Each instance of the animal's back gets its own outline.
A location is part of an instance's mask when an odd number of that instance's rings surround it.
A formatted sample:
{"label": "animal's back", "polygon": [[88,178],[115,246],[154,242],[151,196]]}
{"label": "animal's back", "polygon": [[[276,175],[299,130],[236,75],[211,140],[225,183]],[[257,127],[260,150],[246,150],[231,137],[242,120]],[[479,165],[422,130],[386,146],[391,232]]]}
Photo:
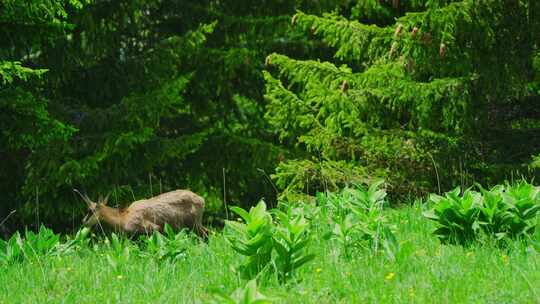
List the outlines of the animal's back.
{"label": "animal's back", "polygon": [[140,222],[149,221],[162,227],[166,223],[175,228],[189,227],[192,228],[198,225],[202,225],[202,215],[204,208],[204,199],[198,195],[188,190],[174,190],[176,191],[167,192],[151,198],[137,201],[133,203],[128,207],[127,211],[132,222]]}

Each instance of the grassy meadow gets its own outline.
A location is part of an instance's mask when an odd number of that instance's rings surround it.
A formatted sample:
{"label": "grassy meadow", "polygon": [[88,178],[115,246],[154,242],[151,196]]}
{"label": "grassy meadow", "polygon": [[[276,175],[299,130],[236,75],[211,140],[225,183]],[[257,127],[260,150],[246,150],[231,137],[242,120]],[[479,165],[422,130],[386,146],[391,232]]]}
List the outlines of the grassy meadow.
{"label": "grassy meadow", "polygon": [[[489,242],[477,242],[469,246],[444,245],[432,234],[436,224],[422,216],[423,207],[420,203],[411,206],[383,210],[387,222],[395,226],[395,237],[400,246],[391,257],[383,252],[362,248],[353,248],[348,256],[343,255],[343,247],[333,238],[323,237],[324,223],[317,224],[311,223],[311,242],[305,249],[316,257],[298,269],[290,280],[282,284],[273,274],[258,277],[257,291],[278,303],[540,303],[540,255],[523,241],[514,241],[504,248]],[[226,232],[214,231],[205,243],[195,237],[184,233],[179,233],[174,250],[167,252],[149,251],[143,240],[131,241],[124,238],[94,236],[64,250],[42,254],[37,252],[20,261],[6,264],[0,272],[0,303],[196,303],[221,302],[215,295],[229,295],[247,283],[235,269],[244,258],[231,248]]]}

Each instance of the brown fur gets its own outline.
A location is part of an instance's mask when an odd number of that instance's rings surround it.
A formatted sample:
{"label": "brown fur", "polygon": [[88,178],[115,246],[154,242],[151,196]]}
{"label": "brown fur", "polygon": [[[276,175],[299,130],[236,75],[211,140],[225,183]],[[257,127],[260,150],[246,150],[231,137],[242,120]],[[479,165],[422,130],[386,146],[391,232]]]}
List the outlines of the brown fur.
{"label": "brown fur", "polygon": [[104,223],[117,231],[123,231],[131,234],[150,233],[154,231],[162,231],[165,224],[169,224],[173,229],[188,228],[193,230],[199,235],[204,237],[208,234],[206,230],[202,225],[202,219],[205,203],[203,198],[196,194],[188,190],[177,190],[165,193],[154,197],[133,202],[128,208],[122,209],[113,208],[106,205],[106,199],[98,201],[98,203],[93,202],[85,196],[81,195],[87,204],[91,212],[90,216],[84,220],[84,225],[88,226],[92,226],[98,223]]}

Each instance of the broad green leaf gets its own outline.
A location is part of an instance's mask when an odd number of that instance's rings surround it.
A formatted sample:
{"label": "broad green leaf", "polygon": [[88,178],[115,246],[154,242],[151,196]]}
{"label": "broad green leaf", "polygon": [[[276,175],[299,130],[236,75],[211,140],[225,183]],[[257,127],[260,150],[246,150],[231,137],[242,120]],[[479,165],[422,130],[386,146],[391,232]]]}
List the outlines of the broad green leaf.
{"label": "broad green leaf", "polygon": [[310,255],[306,255],[298,259],[293,262],[293,268],[296,269],[300,268],[303,265],[308,262],[312,260],[316,257],[314,254],[308,254]]}
{"label": "broad green leaf", "polygon": [[234,207],[230,207],[230,210],[237,214],[244,219],[245,222],[248,223],[251,221],[251,215],[243,209],[239,207],[233,206]]}

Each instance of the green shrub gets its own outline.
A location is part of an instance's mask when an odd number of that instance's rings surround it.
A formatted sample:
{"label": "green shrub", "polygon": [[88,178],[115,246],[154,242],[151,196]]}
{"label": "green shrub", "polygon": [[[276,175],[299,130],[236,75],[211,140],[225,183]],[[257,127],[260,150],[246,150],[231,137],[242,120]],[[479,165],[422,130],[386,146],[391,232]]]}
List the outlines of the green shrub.
{"label": "green shrub", "polygon": [[361,187],[353,188],[346,188],[339,193],[318,194],[318,202],[325,207],[327,220],[331,223],[331,231],[326,234],[326,238],[334,238],[341,246],[344,254],[347,258],[351,256],[351,250],[362,248],[366,248],[375,251],[383,250],[389,257],[393,257],[398,249],[398,244],[394,235],[392,226],[388,224],[387,219],[383,212],[383,208],[385,203],[386,191],[378,188],[384,183],[381,181],[373,183],[367,190]]}
{"label": "green shrub", "polygon": [[24,257],[24,253],[21,246],[22,240],[20,235],[17,231],[9,240],[4,240],[0,239],[0,265],[6,265],[21,261],[22,261]]}
{"label": "green shrub", "polygon": [[249,213],[243,209],[238,207],[231,207],[232,211],[241,216],[245,223],[230,221],[226,221],[226,226],[232,229],[235,233],[227,236],[232,248],[238,253],[246,257],[246,260],[240,265],[239,269],[243,278],[253,278],[265,268],[270,263],[273,246],[272,234],[274,229],[271,215],[266,209],[266,205],[264,201],[260,201],[257,206],[250,209]]}
{"label": "green shrub", "polygon": [[24,240],[21,244],[21,247],[24,253],[27,258],[33,257],[37,257],[46,256],[50,254],[53,254],[58,247],[60,243],[60,236],[56,234],[51,230],[41,225],[37,234],[32,231],[28,229],[25,233]]}
{"label": "green shrub", "polygon": [[117,273],[121,273],[124,267],[126,267],[131,256],[131,250],[133,247],[129,240],[120,235],[120,237],[116,234],[112,232],[110,238],[105,239],[105,243],[107,250],[106,259],[110,267]]}
{"label": "green shrub", "polygon": [[143,236],[142,239],[144,246],[142,253],[145,256],[151,257],[160,260],[172,260],[172,261],[180,259],[186,256],[186,249],[192,244],[188,236],[184,230],[177,233],[172,229],[170,225],[166,224],[164,228],[164,234],[155,231],[150,237]]}
{"label": "green shrub", "polygon": [[88,237],[90,230],[87,228],[80,229],[73,238],[69,238],[64,242],[60,242],[60,236],[42,225],[37,233],[29,230],[25,231],[23,238],[17,231],[9,240],[4,240],[0,239],[0,264],[10,264],[23,261],[25,259],[35,259],[52,255],[64,254],[85,247],[88,243]]}
{"label": "green shrub", "polygon": [[305,252],[310,240],[309,225],[302,213],[289,207],[287,213],[276,210],[277,224],[273,220],[271,214],[267,211],[264,201],[260,201],[256,207],[252,207],[249,212],[236,206],[230,209],[242,217],[245,223],[226,221],[226,225],[235,232],[227,236],[232,248],[246,258],[239,268],[241,275],[245,278],[252,279],[266,269],[271,269],[269,265],[274,265],[280,282],[285,282],[291,277],[294,271],[315,257]]}
{"label": "green shrub", "polygon": [[293,272],[301,266],[315,258],[315,255],[306,253],[306,247],[310,241],[309,224],[304,217],[302,213],[295,213],[290,208],[288,213],[276,211],[277,218],[279,219],[278,226],[274,229],[273,244],[276,251],[275,262],[278,270],[279,280],[284,283],[288,278],[292,277]]}
{"label": "green shrub", "polygon": [[65,242],[59,244],[58,248],[59,252],[63,254],[86,248],[88,248],[90,240],[89,236],[91,231],[89,227],[85,227],[79,230],[72,239],[69,235]]}
{"label": "green shrub", "polygon": [[437,222],[438,227],[433,233],[444,243],[449,243],[465,245],[477,240],[483,233],[499,242],[503,242],[509,239],[527,238],[534,232],[536,225],[535,219],[540,208],[540,188],[524,181],[512,185],[496,186],[487,191],[478,185],[480,192],[469,189],[465,190],[461,196],[459,187],[442,196],[431,194],[427,203],[434,204],[433,208],[423,213],[425,217]]}

